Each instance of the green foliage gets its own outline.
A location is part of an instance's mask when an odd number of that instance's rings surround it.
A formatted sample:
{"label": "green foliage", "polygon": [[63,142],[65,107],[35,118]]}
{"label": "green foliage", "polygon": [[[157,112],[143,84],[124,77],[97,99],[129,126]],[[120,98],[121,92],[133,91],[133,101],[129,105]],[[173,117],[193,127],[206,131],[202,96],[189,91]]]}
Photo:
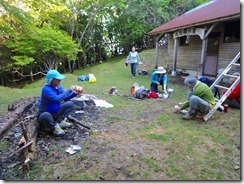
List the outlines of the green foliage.
{"label": "green foliage", "polygon": [[11,65],[20,66],[25,66],[33,62],[34,60],[34,58],[25,56],[13,56],[12,59],[16,61],[15,63],[10,65],[11,67]]}

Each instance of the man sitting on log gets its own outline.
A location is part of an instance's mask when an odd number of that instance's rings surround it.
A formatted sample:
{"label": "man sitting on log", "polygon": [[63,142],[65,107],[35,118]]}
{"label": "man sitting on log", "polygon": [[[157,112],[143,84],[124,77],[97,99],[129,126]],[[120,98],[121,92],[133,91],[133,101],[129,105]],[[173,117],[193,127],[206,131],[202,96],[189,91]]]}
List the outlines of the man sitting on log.
{"label": "man sitting on log", "polygon": [[60,83],[65,77],[65,76],[61,74],[56,70],[49,70],[46,76],[46,85],[42,88],[41,99],[39,105],[38,104],[39,109],[37,115],[38,122],[39,122],[43,125],[48,127],[52,130],[55,135],[59,136],[63,136],[65,133],[63,129],[61,128],[67,128],[71,126],[72,124],[66,121],[68,116],[72,111],[74,107],[74,103],[72,101],[68,101],[77,95],[77,94],[81,94],[83,91],[82,87],[72,85],[71,87],[66,90],[65,90],[61,87]]}

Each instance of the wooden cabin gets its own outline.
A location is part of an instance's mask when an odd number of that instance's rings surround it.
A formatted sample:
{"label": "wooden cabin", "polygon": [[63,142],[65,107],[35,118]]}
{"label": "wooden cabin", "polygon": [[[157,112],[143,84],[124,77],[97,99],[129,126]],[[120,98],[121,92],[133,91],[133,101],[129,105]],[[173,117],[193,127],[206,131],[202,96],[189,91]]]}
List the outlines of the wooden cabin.
{"label": "wooden cabin", "polygon": [[[152,35],[156,35],[157,39],[156,48],[156,55],[159,53],[159,43],[162,38],[166,36],[168,41],[167,65],[173,68],[172,75],[174,75],[179,71],[186,72],[195,75],[201,76],[216,77],[219,69],[225,68],[240,51],[240,0],[214,0],[197,7],[154,29],[147,34]],[[156,56],[155,66],[157,67],[158,57]]]}

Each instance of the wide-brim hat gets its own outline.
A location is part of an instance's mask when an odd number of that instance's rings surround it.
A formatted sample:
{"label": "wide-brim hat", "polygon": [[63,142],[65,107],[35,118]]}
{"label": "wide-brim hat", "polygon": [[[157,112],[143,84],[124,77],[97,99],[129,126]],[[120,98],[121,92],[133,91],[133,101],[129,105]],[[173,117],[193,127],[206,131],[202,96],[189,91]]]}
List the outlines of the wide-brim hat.
{"label": "wide-brim hat", "polygon": [[158,67],[157,71],[155,72],[158,74],[162,74],[166,73],[166,69],[165,71],[164,67]]}

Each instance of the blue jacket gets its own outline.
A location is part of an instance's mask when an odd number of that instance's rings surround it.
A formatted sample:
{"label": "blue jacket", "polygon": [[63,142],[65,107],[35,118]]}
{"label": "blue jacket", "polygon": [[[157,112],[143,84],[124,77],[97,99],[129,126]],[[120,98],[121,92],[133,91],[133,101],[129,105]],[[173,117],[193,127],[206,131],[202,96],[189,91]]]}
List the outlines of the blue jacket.
{"label": "blue jacket", "polygon": [[70,89],[70,88],[65,91],[63,89],[60,84],[58,85],[56,90],[53,86],[46,84],[42,89],[41,99],[39,105],[38,104],[39,110],[40,112],[44,112],[57,113],[60,109],[60,105],[62,101],[66,101],[69,100],[75,96],[77,95],[71,91],[73,90]]}
{"label": "blue jacket", "polygon": [[167,84],[167,75],[166,74],[162,75],[162,77],[159,76],[156,72],[157,71],[154,71],[151,76],[151,82],[156,84],[158,82],[162,82],[163,80],[163,84]]}

